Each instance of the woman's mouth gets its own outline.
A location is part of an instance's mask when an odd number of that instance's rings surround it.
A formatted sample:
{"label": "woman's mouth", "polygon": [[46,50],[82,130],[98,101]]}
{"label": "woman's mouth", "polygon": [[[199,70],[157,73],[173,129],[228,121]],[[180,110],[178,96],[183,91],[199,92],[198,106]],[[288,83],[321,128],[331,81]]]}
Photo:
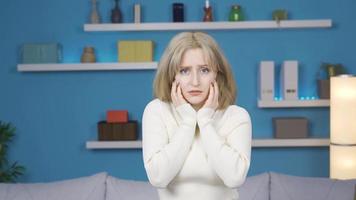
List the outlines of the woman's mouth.
{"label": "woman's mouth", "polygon": [[201,94],[203,92],[199,90],[191,90],[193,91],[189,91],[188,93],[193,96],[197,96]]}

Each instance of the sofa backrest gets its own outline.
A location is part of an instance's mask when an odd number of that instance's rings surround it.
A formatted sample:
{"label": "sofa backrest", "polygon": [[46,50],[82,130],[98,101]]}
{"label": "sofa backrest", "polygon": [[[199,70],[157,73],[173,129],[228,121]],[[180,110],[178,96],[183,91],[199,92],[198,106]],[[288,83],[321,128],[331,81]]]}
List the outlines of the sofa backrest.
{"label": "sofa backrest", "polygon": [[[93,200],[159,200],[157,190],[148,181],[138,181],[121,179],[109,176],[104,172],[90,176],[61,181],[46,183],[16,184],[0,184],[0,200]],[[243,185],[238,188],[239,194],[239,200],[335,200],[353,200],[355,193],[356,179],[350,180],[334,180],[326,178],[310,177],[300,177],[270,172],[248,177]]]}
{"label": "sofa backrest", "polygon": [[[159,200],[158,193],[156,189],[149,182],[145,181],[136,181],[119,179],[111,176],[108,176],[106,183],[107,187],[106,192],[106,200]],[[254,176],[248,177],[243,185],[239,189],[239,194],[240,200],[269,200],[269,173],[264,173]]]}
{"label": "sofa backrest", "polygon": [[149,182],[145,181],[137,181],[120,179],[110,176],[108,176],[106,182],[106,200],[159,200],[158,193],[156,189]]}
{"label": "sofa backrest", "polygon": [[6,184],[4,183],[0,184],[0,200],[105,200],[105,182],[107,177],[107,173],[100,173],[91,176],[67,180],[47,183],[16,184]]}
{"label": "sofa backrest", "polygon": [[271,172],[270,175],[271,180],[270,183],[270,194],[271,200],[295,200],[293,199],[305,200],[352,200],[354,195],[354,188],[356,183],[356,179],[350,180],[335,180],[327,178],[313,177],[303,177],[293,176]]}
{"label": "sofa backrest", "polygon": [[270,177],[269,173],[263,173],[258,175],[247,177],[244,183],[241,187],[238,188],[239,194],[239,199],[242,200],[268,200],[269,198],[269,193]]}

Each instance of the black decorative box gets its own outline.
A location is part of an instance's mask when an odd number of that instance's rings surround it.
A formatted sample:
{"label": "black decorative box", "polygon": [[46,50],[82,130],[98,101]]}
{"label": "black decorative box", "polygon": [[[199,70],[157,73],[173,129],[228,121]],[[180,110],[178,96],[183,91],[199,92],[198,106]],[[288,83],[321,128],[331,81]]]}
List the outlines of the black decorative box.
{"label": "black decorative box", "polygon": [[102,121],[98,122],[98,140],[101,141],[108,141],[127,140],[137,140],[137,121],[129,121],[126,123],[108,123],[105,121]]}
{"label": "black decorative box", "polygon": [[273,118],[273,123],[275,138],[307,138],[308,136],[308,119],[304,117],[277,117]]}

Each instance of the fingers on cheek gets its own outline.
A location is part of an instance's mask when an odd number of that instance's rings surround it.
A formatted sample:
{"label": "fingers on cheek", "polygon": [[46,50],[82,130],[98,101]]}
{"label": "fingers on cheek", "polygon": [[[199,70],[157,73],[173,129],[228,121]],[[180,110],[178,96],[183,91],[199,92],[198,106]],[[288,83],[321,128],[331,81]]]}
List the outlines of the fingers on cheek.
{"label": "fingers on cheek", "polygon": [[176,96],[179,96],[180,95],[182,91],[180,87],[178,87],[177,90]]}
{"label": "fingers on cheek", "polygon": [[171,94],[173,94],[176,89],[176,86],[174,81],[171,88]]}
{"label": "fingers on cheek", "polygon": [[177,94],[177,99],[181,99],[182,97],[182,90],[180,86],[178,86],[176,96]]}
{"label": "fingers on cheek", "polygon": [[213,96],[214,100],[215,105],[216,104],[218,100],[218,94],[219,96],[218,91],[218,90],[216,82],[214,82],[214,88],[213,86],[214,94],[214,98]]}

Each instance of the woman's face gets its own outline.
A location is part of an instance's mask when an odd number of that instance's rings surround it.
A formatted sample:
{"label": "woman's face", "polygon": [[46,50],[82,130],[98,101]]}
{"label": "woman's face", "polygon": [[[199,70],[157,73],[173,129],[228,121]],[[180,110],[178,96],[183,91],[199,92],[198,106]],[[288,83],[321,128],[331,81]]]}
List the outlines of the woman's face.
{"label": "woman's face", "polygon": [[208,66],[204,56],[203,51],[199,48],[194,49],[190,49],[185,52],[182,59],[181,64],[175,78],[176,81],[179,82],[180,88],[181,86],[183,96],[187,102],[191,104],[195,108],[201,108],[204,104],[208,96],[209,92],[210,84],[215,81],[216,73]]}

